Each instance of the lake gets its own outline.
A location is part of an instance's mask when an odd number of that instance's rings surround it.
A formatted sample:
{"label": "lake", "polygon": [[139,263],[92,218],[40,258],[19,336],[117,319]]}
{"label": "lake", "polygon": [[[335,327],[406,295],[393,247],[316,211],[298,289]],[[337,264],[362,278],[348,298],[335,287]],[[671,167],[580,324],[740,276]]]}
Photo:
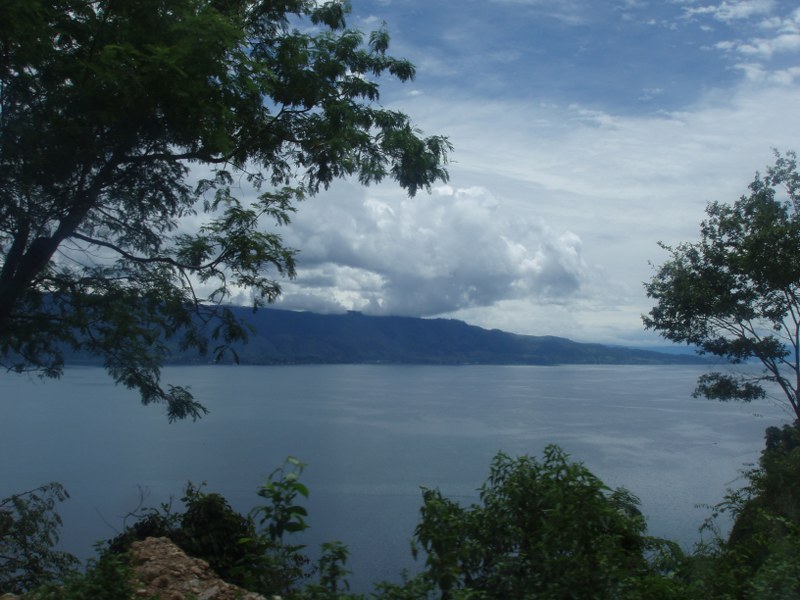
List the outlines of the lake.
{"label": "lake", "polygon": [[758,459],[765,427],[790,422],[787,412],[767,401],[747,405],[694,399],[690,395],[702,366],[317,366],[274,367],[216,366],[166,368],[164,382],[188,385],[211,412],[201,421],[168,424],[160,406],[141,407],[136,394],[114,385],[101,368],[71,368],[56,382],[3,373],[0,377],[0,498],[54,480],[65,484],[72,498],[61,506],[64,547],[82,557],[90,556],[93,542],[114,536],[124,525],[124,515],[136,507],[142,490],[150,507],[181,494],[186,481],[207,482],[207,490],[222,493],[238,510],[247,511],[261,499],[254,493],[267,475],[290,454],[309,464],[302,480],[311,488],[309,529],[303,540],[315,549],[323,541],[338,539],[350,546],[353,590],[367,592],[373,580],[398,580],[401,569],[415,569],[408,547],[420,506],[420,486],[434,487],[465,504],[477,500],[476,488],[484,481],[495,453],[539,455],[546,444],[557,443],[612,487],[624,486],[640,497],[651,534],[672,539],[689,548],[699,537],[698,528],[710,510],[701,506],[719,502],[727,486],[735,486],[742,466]]}

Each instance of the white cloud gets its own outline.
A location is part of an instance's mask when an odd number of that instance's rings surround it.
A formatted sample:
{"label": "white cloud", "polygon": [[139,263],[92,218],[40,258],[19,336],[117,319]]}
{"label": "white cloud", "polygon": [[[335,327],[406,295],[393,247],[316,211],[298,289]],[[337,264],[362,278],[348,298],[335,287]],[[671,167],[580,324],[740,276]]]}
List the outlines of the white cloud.
{"label": "white cloud", "polygon": [[800,66],[780,70],[770,71],[766,70],[762,65],[755,63],[740,63],[735,66],[741,70],[749,81],[757,83],[770,83],[778,85],[792,85],[796,82],[800,81]]}
{"label": "white cloud", "polygon": [[714,47],[720,50],[727,51],[731,51],[736,49],[738,43],[728,40],[722,41],[715,44]]}
{"label": "white cloud", "polygon": [[378,17],[374,15],[369,15],[360,19],[362,26],[369,27],[371,28],[380,26],[382,20]]}
{"label": "white cloud", "polygon": [[[772,15],[761,20],[755,28],[769,35],[761,35],[739,40],[725,40],[717,43],[714,47],[727,52],[736,52],[752,58],[771,59],[774,55],[800,51],[800,8],[785,16]],[[733,19],[733,14],[739,14],[741,19],[754,15],[757,8],[752,5],[745,6],[737,5],[740,9],[738,13],[732,9],[722,10],[726,3],[715,7],[706,7],[699,9],[688,9],[693,14],[702,14],[708,10],[716,19],[729,21]],[[760,8],[762,12],[770,12],[773,3],[764,3]],[[727,18],[722,17],[727,14]]]}
{"label": "white cloud", "polygon": [[335,192],[336,200],[316,201],[313,210],[301,209],[286,240],[302,249],[298,281],[286,286],[284,305],[302,309],[308,297],[297,296],[301,289],[307,294],[311,290],[332,305],[375,313],[431,316],[472,307],[487,307],[509,298],[528,298],[540,302],[560,301],[579,294],[588,272],[579,236],[567,230],[554,230],[534,214],[521,214],[507,209],[484,188],[443,186],[426,195],[394,201],[384,196],[395,196],[388,187],[365,191],[345,186]]}
{"label": "white cloud", "polygon": [[685,9],[687,16],[704,15],[710,15],[715,19],[724,22],[728,22],[750,18],[757,15],[768,14],[775,8],[775,0],[740,0],[730,2],[724,1],[717,5],[711,5],[694,8],[689,8]]}
{"label": "white cloud", "polygon": [[782,34],[772,38],[756,38],[745,43],[738,44],[736,49],[741,53],[747,55],[753,55],[768,58],[776,53],[800,51],[800,32],[795,33]]}

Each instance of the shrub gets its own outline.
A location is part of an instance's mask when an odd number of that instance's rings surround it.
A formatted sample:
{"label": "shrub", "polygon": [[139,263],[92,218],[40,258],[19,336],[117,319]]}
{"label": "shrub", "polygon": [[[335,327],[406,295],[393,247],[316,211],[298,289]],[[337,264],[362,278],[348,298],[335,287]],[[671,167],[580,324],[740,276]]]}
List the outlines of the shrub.
{"label": "shrub", "polygon": [[127,555],[108,552],[103,552],[97,560],[90,560],[85,573],[72,572],[65,577],[61,585],[47,585],[39,588],[25,598],[32,600],[130,600],[133,596],[133,590],[130,584],[131,569],[129,565]]}

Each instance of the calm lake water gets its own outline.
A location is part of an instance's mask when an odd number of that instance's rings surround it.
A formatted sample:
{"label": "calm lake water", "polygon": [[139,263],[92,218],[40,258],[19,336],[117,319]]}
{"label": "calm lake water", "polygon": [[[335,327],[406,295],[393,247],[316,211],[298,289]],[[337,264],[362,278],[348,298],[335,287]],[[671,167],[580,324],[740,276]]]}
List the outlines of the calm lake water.
{"label": "calm lake water", "polygon": [[497,452],[538,455],[548,443],[557,443],[612,487],[624,486],[641,498],[650,533],[676,540],[689,548],[699,537],[698,528],[710,511],[698,505],[719,502],[727,486],[736,486],[739,470],[759,457],[765,427],[790,421],[788,415],[773,403],[725,404],[690,398],[700,367],[565,366],[561,367],[468,366],[456,367],[398,366],[320,366],[252,367],[215,366],[166,368],[164,382],[188,385],[212,413],[200,421],[168,424],[160,407],[142,407],[134,393],[114,385],[101,368],[73,368],[58,383],[0,373],[0,498],[54,480],[65,484],[72,498],[62,506],[64,547],[83,557],[91,556],[93,542],[114,536],[144,489],[151,507],[173,496],[179,499],[186,481],[207,482],[207,490],[223,493],[238,510],[248,511],[260,498],[254,494],[266,475],[291,454],[310,464],[303,478],[311,489],[309,529],[304,541],[314,548],[324,541],[338,539],[350,546],[353,589],[367,592],[373,580],[398,580],[402,568],[415,569],[408,547],[420,506],[420,486],[435,487],[466,504],[477,499],[476,488],[485,480],[490,461]]}

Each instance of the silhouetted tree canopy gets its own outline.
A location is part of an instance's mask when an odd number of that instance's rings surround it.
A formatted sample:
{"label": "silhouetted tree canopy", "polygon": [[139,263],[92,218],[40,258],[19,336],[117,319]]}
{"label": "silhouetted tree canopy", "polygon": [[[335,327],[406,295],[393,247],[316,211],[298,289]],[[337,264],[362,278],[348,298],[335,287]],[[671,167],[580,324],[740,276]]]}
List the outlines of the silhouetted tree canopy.
{"label": "silhouetted tree canopy", "polygon": [[348,3],[307,0],[7,0],[0,5],[0,363],[9,369],[59,376],[63,365],[62,350],[69,347],[102,357],[114,380],[140,392],[143,403],[166,402],[169,419],[200,416],[205,410],[184,387],[161,388],[160,369],[171,343],[220,356],[234,341],[246,339],[247,330],[222,304],[235,292],[250,293],[254,308],[275,299],[281,290],[276,277],[295,274],[295,254],[270,227],[287,223],[298,201],[322,191],[338,178],[355,178],[364,185],[392,177],[411,195],[446,177],[447,139],[423,136],[403,113],[381,107],[377,79],[384,74],[406,82],[415,76],[411,63],[387,55],[389,36],[384,29],[366,35],[347,27]]}
{"label": "silhouetted tree canopy", "polygon": [[696,394],[716,399],[749,401],[767,395],[763,383],[777,383],[796,418],[800,418],[800,276],[800,177],[794,152],[782,155],[776,153],[776,160],[763,177],[757,174],[750,186],[750,193],[731,205],[714,202],[707,207],[708,219],[701,224],[700,241],[666,248],[672,254],[646,286],[647,294],[658,302],[644,319],[645,327],[659,332],[667,339],[697,346],[701,353],[717,355],[735,363],[757,359],[764,369],[756,376],[709,373],[700,378]]}

